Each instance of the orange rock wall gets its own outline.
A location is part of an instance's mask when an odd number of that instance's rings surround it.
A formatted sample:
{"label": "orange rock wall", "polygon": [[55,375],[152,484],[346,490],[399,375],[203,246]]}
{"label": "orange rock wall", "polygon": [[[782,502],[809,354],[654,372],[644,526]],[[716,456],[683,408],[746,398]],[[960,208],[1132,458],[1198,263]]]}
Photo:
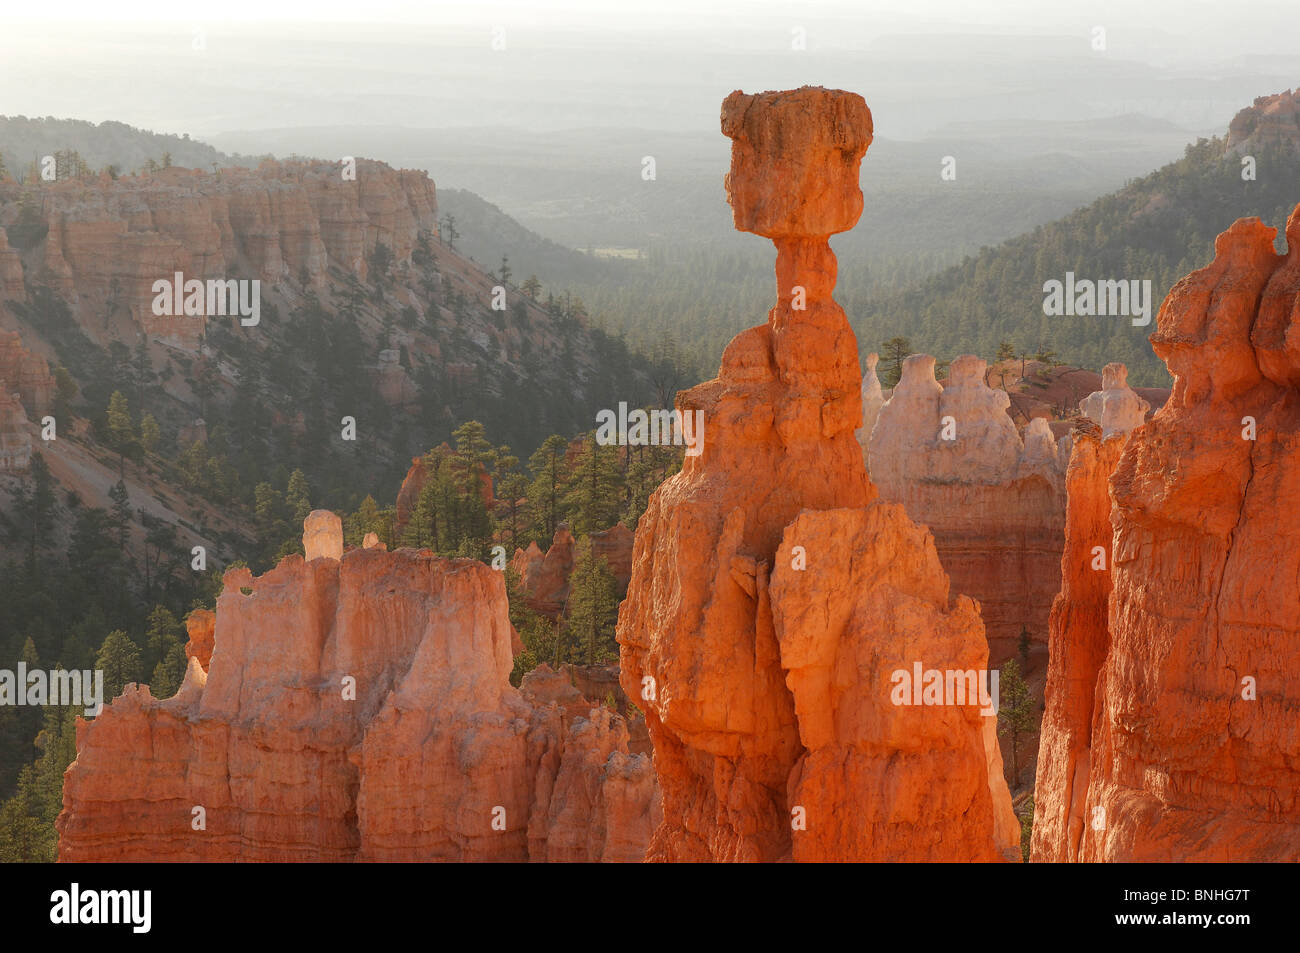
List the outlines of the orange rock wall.
{"label": "orange rock wall", "polygon": [[[1065,815],[1067,796],[1059,790],[1071,750],[1077,750],[1086,687],[1049,680],[1049,698],[1060,698],[1042,739],[1057,755],[1040,761],[1039,784],[1055,788],[1033,846],[1035,859],[1095,861],[1294,861],[1300,856],[1300,692],[1291,670],[1300,627],[1295,581],[1300,575],[1300,528],[1292,515],[1300,484],[1296,434],[1300,413],[1300,349],[1293,332],[1300,281],[1300,218],[1299,209],[1287,224],[1288,255],[1273,253],[1274,228],[1243,218],[1217,238],[1215,261],[1178,282],[1160,309],[1152,344],[1175,378],[1171,398],[1150,421],[1131,435],[1111,479],[1111,580],[1104,659],[1095,679],[1087,778],[1076,768],[1067,804],[1083,820],[1076,847]],[[1094,621],[1078,634],[1064,628],[1067,651],[1085,660],[1103,643]],[[1084,589],[1079,598],[1094,606],[1097,592]],[[1095,608],[1082,607],[1083,618],[1095,616]]]}
{"label": "orange rock wall", "polygon": [[[185,683],[174,698],[159,702],[143,687],[131,686],[95,720],[78,724],[78,757],[65,776],[64,807],[57,824],[63,861],[638,860],[657,816],[655,783],[648,756],[627,754],[627,728],[613,713],[588,706],[585,718],[509,686],[512,659],[503,575],[474,560],[443,560],[408,548],[390,553],[378,548],[348,550],[340,559],[290,557],[256,580],[246,569],[228,571],[216,614],[209,665],[202,667],[208,619],[191,618],[191,660]],[[195,807],[203,807],[205,828],[194,829]]]}
{"label": "orange rock wall", "polygon": [[[30,264],[70,303],[94,314],[123,311],[144,332],[178,346],[194,348],[203,332],[204,317],[153,314],[153,282],[182,272],[185,278],[255,278],[270,286],[291,279],[320,289],[332,264],[365,280],[369,256],[379,242],[387,245],[398,264],[408,261],[420,230],[436,230],[437,209],[434,185],[422,171],[396,170],[373,160],[357,160],[356,181],[344,181],[340,164],[323,162],[264,162],[258,169],[228,168],[215,173],[175,168],[120,179],[72,180],[41,185],[43,217],[49,231]],[[0,284],[13,297],[22,281],[6,245],[0,246]],[[22,186],[0,185],[16,217]],[[87,331],[98,333],[92,321]]]}

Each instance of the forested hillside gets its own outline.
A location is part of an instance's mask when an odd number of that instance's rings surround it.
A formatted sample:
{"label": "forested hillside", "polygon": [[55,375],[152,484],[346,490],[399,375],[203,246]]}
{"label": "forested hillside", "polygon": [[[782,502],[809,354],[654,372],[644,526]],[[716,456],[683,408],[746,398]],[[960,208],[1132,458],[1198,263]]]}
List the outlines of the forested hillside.
{"label": "forested hillside", "polygon": [[[1177,280],[1212,261],[1215,237],[1240,217],[1256,216],[1279,229],[1278,249],[1282,249],[1281,229],[1300,197],[1300,156],[1291,145],[1271,143],[1228,149],[1227,139],[1218,137],[1190,145],[1181,159],[1064,218],[983,252],[910,288],[883,295],[849,291],[843,298],[864,350],[896,336],[906,336],[914,348],[945,356],[968,351],[990,357],[1005,339],[1032,353],[1049,348],[1065,363],[1094,368],[1115,360],[1127,363],[1133,385],[1167,386],[1169,376],[1147,342],[1159,304]],[[1043,283],[1051,279],[1064,280],[1067,271],[1092,280],[1151,279],[1154,300],[1151,326],[1135,327],[1127,317],[1045,316]],[[1256,179],[1244,181],[1241,153],[1248,150],[1256,162]]]}
{"label": "forested hillside", "polygon": [[202,169],[234,165],[255,166],[264,158],[227,154],[185,135],[159,134],[110,120],[97,124],[83,120],[17,116],[0,116],[0,169],[24,182],[34,173],[39,174],[39,163],[44,156],[75,152],[90,170],[110,169],[112,174],[127,174],[148,168],[151,163],[160,166],[165,164]]}

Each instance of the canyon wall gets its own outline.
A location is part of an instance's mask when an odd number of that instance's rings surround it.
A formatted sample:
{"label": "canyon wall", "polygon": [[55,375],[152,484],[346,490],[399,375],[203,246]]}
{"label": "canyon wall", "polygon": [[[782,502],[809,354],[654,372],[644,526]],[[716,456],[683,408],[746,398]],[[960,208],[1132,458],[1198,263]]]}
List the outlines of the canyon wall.
{"label": "canyon wall", "polygon": [[[371,254],[380,243],[387,246],[397,264],[409,261],[420,230],[437,230],[435,187],[423,172],[393,169],[382,163],[359,158],[354,180],[343,180],[343,166],[327,162],[265,162],[255,170],[232,166],[213,173],[171,167],[146,175],[41,183],[36,218],[47,231],[30,258],[35,279],[46,282],[71,305],[104,318],[85,325],[92,337],[122,314],[137,329],[176,346],[193,349],[201,338],[205,319],[175,308],[172,314],[154,315],[152,283],[181,271],[186,279],[259,279],[268,287],[289,281],[320,290],[332,265],[365,280]],[[7,296],[23,298],[21,268],[14,270],[12,241],[0,245],[0,281]],[[24,187],[12,183],[0,185],[11,212],[1,225],[24,235]]]}
{"label": "canyon wall", "polygon": [[872,137],[871,114],[859,95],[806,86],[794,91],[730,95],[722,105],[721,128],[734,142],[726,188],[737,228],[775,241],[778,300],[766,323],[738,334],[724,351],[718,377],[677,395],[680,412],[702,411],[708,425],[703,451],[655,491],[636,532],[631,583],[619,619],[623,687],[645,712],[663,796],[663,821],[653,835],[646,859],[663,861],[974,860],[1018,859],[1018,835],[996,745],[993,719],[974,704],[929,707],[891,701],[893,673],[921,662],[925,668],[982,670],[988,665],[982,625],[971,599],[952,600],[930,536],[895,505],[877,503],[854,432],[862,426],[861,378],[854,335],[832,295],[837,267],[827,237],[854,226],[863,209],[857,171]]}
{"label": "canyon wall", "polygon": [[33,428],[29,422],[29,414],[38,417],[48,412],[52,405],[54,392],[54,379],[44,358],[27,350],[16,332],[0,331],[0,473],[22,473],[28,468],[33,450]]}
{"label": "canyon wall", "polygon": [[17,394],[25,409],[34,416],[44,415],[51,409],[55,391],[55,381],[45,358],[25,348],[18,332],[0,331],[0,390],[7,390]]}
{"label": "canyon wall", "polygon": [[986,386],[984,360],[966,354],[951,361],[946,387],[935,381],[935,358],[920,353],[904,360],[902,376],[890,399],[880,406],[868,447],[871,477],[884,499],[902,504],[910,517],[931,529],[941,562],[956,591],[978,599],[994,665],[1015,654],[1022,631],[1028,631],[1031,641],[1046,642],[1050,607],[1058,590],[1065,512],[1064,462],[1045,419],[1036,418],[1026,427],[1023,439],[1006,411],[1010,400],[1005,391]]}
{"label": "canyon wall", "polygon": [[1299,490],[1300,352],[1295,319],[1300,289],[1300,213],[1287,222],[1288,254],[1273,253],[1274,229],[1243,218],[1217,238],[1214,262],[1179,281],[1160,308],[1152,345],[1175,378],[1171,397],[1153,418],[1129,436],[1109,478],[1109,508],[1099,488],[1117,451],[1113,441],[1096,434],[1075,441],[1062,597],[1053,612],[1052,646],[1032,857],[1044,861],[1294,861],[1300,854],[1300,693],[1290,670],[1300,628],[1294,581],[1300,577],[1300,530],[1287,513]]}
{"label": "canyon wall", "polygon": [[621,718],[602,708],[566,708],[540,694],[510,687],[511,635],[502,574],[477,561],[440,559],[423,550],[343,549],[341,523],[333,513],[314,512],[305,522],[305,558],[292,555],[258,579],[245,568],[227,571],[215,616],[196,612],[190,619],[189,668],[177,696],[159,702],[145,686],[131,685],[94,720],[78,723],[78,756],[65,775],[63,810],[58,819],[59,857],[63,861],[639,860],[657,817],[657,791],[649,757],[627,753],[628,731]]}
{"label": "canyon wall", "polygon": [[30,462],[32,450],[32,438],[30,425],[17,394],[6,393],[4,388],[0,386],[0,473],[21,473],[26,471]]}

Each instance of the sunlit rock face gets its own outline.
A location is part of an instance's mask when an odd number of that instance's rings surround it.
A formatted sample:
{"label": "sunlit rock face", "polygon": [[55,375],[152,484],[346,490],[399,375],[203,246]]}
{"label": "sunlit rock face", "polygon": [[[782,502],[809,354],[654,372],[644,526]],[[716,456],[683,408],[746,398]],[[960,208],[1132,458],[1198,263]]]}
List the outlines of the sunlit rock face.
{"label": "sunlit rock face", "polygon": [[259,578],[245,568],[227,571],[216,612],[190,615],[189,669],[176,697],[154,700],[147,687],[131,685],[94,720],[78,723],[78,755],[65,776],[63,811],[57,819],[62,861],[218,861],[639,860],[658,817],[658,795],[649,755],[628,753],[628,730],[621,717],[591,703],[562,705],[550,696],[509,686],[512,653],[503,574],[475,560],[446,560],[412,548],[388,552],[380,546],[343,551],[338,516],[317,510],[305,522],[307,556],[290,556]]}
{"label": "sunlit rock face", "polygon": [[[1149,422],[1130,433],[1109,477],[1109,509],[1097,486],[1118,438],[1085,441],[1071,462],[1070,541],[1062,567],[1067,583],[1054,615],[1033,850],[1034,859],[1064,861],[1282,861],[1300,857],[1300,691],[1293,674],[1300,619],[1294,584],[1300,572],[1300,524],[1291,516],[1299,489],[1300,345],[1295,320],[1300,279],[1300,210],[1287,223],[1288,254],[1273,253],[1275,230],[1254,219],[1241,219],[1217,238],[1214,262],[1179,281],[1161,307],[1152,344],[1175,378],[1171,397]],[[1092,488],[1074,494],[1075,474]],[[1106,568],[1095,570],[1098,550]]]}
{"label": "sunlit rock face", "polygon": [[945,385],[936,381],[934,357],[918,353],[904,360],[900,382],[879,410],[868,447],[872,478],[884,499],[902,504],[910,517],[931,529],[940,559],[955,591],[977,599],[995,665],[1016,653],[1023,632],[1034,642],[1046,642],[1050,607],[1060,585],[1059,571],[1065,511],[1064,464],[1045,419],[1032,420],[1022,435],[1006,411],[1010,401],[1006,392],[986,385],[984,360],[966,354],[951,361]]}
{"label": "sunlit rock face", "polygon": [[[619,618],[623,687],[645,712],[663,797],[663,820],[652,837],[647,859],[728,861],[913,859],[988,860],[1014,853],[1017,835],[997,752],[989,755],[989,719],[974,709],[898,708],[890,700],[892,666],[924,653],[926,667],[985,667],[987,658],[979,616],[970,600],[951,601],[930,537],[896,506],[877,505],[856,433],[864,423],[856,339],[832,295],[837,265],[827,239],[855,224],[863,208],[857,169],[873,135],[870,112],[857,94],[806,86],[800,90],[730,95],[722,105],[721,128],[734,144],[726,185],[737,228],[768,237],[776,244],[777,301],[765,323],[738,334],[725,351],[717,378],[677,395],[678,410],[704,412],[704,449],[655,492],[637,529],[629,590]],[[892,553],[891,568],[860,555],[861,547]],[[933,797],[927,812],[918,809],[923,790]]]}
{"label": "sunlit rock face", "polygon": [[[326,286],[331,266],[365,280],[371,255],[382,243],[397,263],[408,262],[421,230],[437,230],[437,205],[434,185],[424,172],[394,169],[381,162],[358,159],[355,178],[345,179],[337,162],[265,162],[256,169],[232,167],[213,172],[168,167],[148,175],[42,183],[42,227],[46,231],[29,263],[65,301],[86,313],[125,313],[140,331],[180,348],[195,349],[202,338],[207,318],[176,308],[160,315],[155,308],[154,282],[181,273],[185,279],[257,279],[269,286],[287,282],[319,292]],[[0,227],[0,297],[24,298],[20,255]],[[0,198],[10,198],[0,226],[18,225],[23,186],[0,182]],[[91,336],[102,332],[93,321],[85,328]]]}

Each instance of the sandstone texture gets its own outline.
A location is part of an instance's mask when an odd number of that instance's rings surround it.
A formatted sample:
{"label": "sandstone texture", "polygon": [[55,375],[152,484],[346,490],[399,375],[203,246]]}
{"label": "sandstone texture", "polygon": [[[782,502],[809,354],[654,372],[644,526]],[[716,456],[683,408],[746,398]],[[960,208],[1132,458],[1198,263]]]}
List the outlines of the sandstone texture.
{"label": "sandstone texture", "polygon": [[320,558],[338,560],[343,556],[343,543],[342,520],[338,515],[326,510],[314,510],[304,520],[303,542],[305,558],[307,563]]}
{"label": "sandstone texture", "polygon": [[[1290,515],[1300,484],[1296,423],[1300,416],[1300,353],[1295,322],[1300,276],[1300,213],[1298,209],[1287,224],[1288,254],[1273,253],[1275,230],[1254,219],[1242,219],[1217,238],[1214,262],[1179,281],[1160,308],[1152,344],[1175,378],[1171,397],[1156,415],[1128,437],[1109,477],[1109,508],[1100,490],[1119,439],[1079,438],[1071,464],[1071,492],[1062,596],[1053,612],[1052,646],[1032,857],[1049,861],[1295,861],[1300,854],[1300,695],[1290,670],[1300,627],[1295,581],[1300,573],[1300,530]],[[1096,546],[1108,557],[1105,572],[1092,569]]]}
{"label": "sandstone texture", "polygon": [[204,672],[208,670],[214,645],[216,617],[210,610],[196,609],[187,616],[186,623],[188,639],[185,649],[187,658],[196,659]]}
{"label": "sandstone texture", "polygon": [[865,360],[866,370],[862,380],[862,410],[861,425],[855,433],[864,455],[864,460],[870,472],[869,449],[870,437],[881,408],[885,401],[880,381],[877,375],[878,357],[877,353],[869,353]]}
{"label": "sandstone texture", "polygon": [[1101,427],[1103,439],[1117,433],[1127,433],[1143,423],[1150,405],[1127,386],[1127,367],[1121,363],[1109,363],[1103,370],[1102,391],[1092,393],[1080,403],[1080,411]]}
{"label": "sandstone texture", "polygon": [[1238,152],[1258,144],[1277,144],[1300,150],[1300,90],[1288,90],[1278,94],[1256,98],[1252,106],[1240,110],[1229,125],[1228,148]]}
{"label": "sandstone texture", "polygon": [[25,300],[26,292],[23,277],[22,261],[17,250],[11,247],[5,229],[0,229],[0,300]]}
{"label": "sandstone texture", "polygon": [[1022,631],[1028,631],[1031,641],[1046,642],[1049,610],[1058,590],[1065,512],[1064,462],[1045,419],[1031,420],[1022,437],[1007,411],[1010,402],[1006,391],[985,384],[985,362],[970,354],[951,361],[946,387],[935,380],[933,356],[918,354],[905,359],[899,384],[879,411],[868,448],[872,478],[884,499],[902,504],[911,518],[931,529],[941,562],[955,590],[978,600],[994,664],[1015,654]]}
{"label": "sandstone texture", "polygon": [[[408,262],[420,230],[437,230],[437,207],[434,186],[423,172],[393,169],[380,162],[358,158],[355,180],[345,180],[337,162],[267,161],[254,170],[231,166],[214,173],[170,167],[149,175],[100,178],[93,187],[78,179],[42,184],[41,224],[48,229],[30,265],[70,304],[91,313],[125,314],[133,327],[158,340],[188,349],[196,349],[207,319],[181,313],[154,315],[152,283],[181,271],[186,279],[257,279],[269,286],[291,280],[322,290],[331,265],[365,280],[376,246],[386,245],[397,264]],[[21,298],[21,262],[16,270],[10,241],[0,247],[0,294]],[[0,183],[0,192],[13,212],[0,225],[19,228],[22,186]]]}
{"label": "sandstone texture", "polygon": [[[639,860],[658,816],[657,791],[649,756],[628,753],[624,719],[596,705],[573,710],[509,685],[511,643],[503,575],[476,561],[439,559],[424,551],[374,548],[305,560],[293,555],[257,579],[246,568],[227,571],[214,618],[190,617],[190,666],[178,695],[160,702],[143,686],[131,685],[95,719],[78,724],[78,755],[65,776],[64,807],[57,823],[62,861],[220,861]],[[335,541],[317,540],[321,552],[342,551],[341,528]],[[307,526],[323,537],[327,521],[314,513]]]}
{"label": "sandstone texture", "polygon": [[[1011,809],[997,752],[984,741],[991,716],[932,707],[899,712],[889,699],[890,667],[899,656],[936,668],[987,666],[982,627],[971,600],[948,601],[948,585],[928,537],[897,505],[877,504],[855,433],[862,425],[861,374],[854,335],[832,295],[837,266],[827,238],[854,225],[863,208],[857,169],[872,137],[871,113],[856,94],[807,86],[793,91],[730,95],[722,105],[721,128],[734,142],[726,188],[737,228],[772,238],[776,246],[777,302],[766,323],[742,332],[725,349],[718,378],[677,395],[679,411],[703,410],[707,425],[704,449],[654,493],[636,532],[631,583],[619,617],[622,684],[645,713],[663,797],[663,821],[652,837],[646,859],[663,861],[986,860],[1017,855],[1018,833],[1004,830]],[[874,546],[878,561],[856,551]]]}

